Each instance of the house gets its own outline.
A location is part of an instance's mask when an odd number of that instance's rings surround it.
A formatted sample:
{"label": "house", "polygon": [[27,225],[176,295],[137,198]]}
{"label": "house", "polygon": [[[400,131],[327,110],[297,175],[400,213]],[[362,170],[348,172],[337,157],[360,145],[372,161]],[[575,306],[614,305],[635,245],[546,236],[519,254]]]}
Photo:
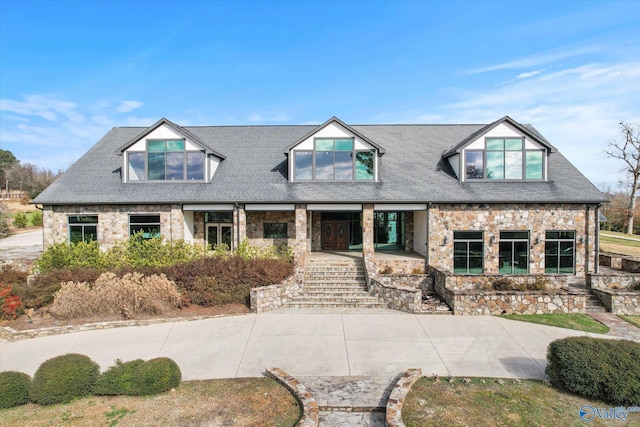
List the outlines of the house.
{"label": "house", "polygon": [[423,264],[458,275],[561,275],[582,277],[598,269],[598,231],[599,205],[607,200],[563,155],[532,126],[519,123],[507,116],[489,124],[395,125],[349,125],[334,117],[320,125],[250,126],[180,126],[164,118],[149,127],[117,127],[110,131],[33,202],[43,206],[45,245],[66,241],[97,240],[104,248],[140,230],[146,236],[160,236],[169,241],[182,239],[201,244],[236,246],[246,238],[253,245],[291,245],[299,266],[311,252],[328,251],[353,251],[373,260],[386,251],[406,251],[417,255]]}

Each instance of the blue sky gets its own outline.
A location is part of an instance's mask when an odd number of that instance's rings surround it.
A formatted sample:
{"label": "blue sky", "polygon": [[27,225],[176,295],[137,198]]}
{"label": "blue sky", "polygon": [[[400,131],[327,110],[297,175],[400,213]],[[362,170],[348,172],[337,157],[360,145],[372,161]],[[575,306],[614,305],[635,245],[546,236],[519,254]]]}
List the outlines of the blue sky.
{"label": "blue sky", "polygon": [[618,124],[621,120],[640,124],[640,1],[351,1],[156,1],[0,0],[0,148],[12,151],[20,160],[52,169],[66,169],[113,126],[149,126],[163,116],[181,125],[319,124],[334,115],[350,124],[385,123],[489,123],[505,115],[535,126],[596,185],[617,184],[621,165],[603,155],[608,142],[619,136]]}

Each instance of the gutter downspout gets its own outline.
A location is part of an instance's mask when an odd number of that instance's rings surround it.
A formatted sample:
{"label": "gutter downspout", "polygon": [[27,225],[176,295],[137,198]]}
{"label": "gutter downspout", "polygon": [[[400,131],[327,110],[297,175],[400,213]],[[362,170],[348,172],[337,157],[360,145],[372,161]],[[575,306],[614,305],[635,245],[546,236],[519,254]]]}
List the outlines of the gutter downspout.
{"label": "gutter downspout", "polygon": [[599,250],[600,252],[599,243],[599,238],[600,216],[600,210],[601,204],[596,205],[595,214],[596,223],[595,232],[595,273],[598,274],[599,272]]}
{"label": "gutter downspout", "polygon": [[240,222],[239,211],[240,207],[239,203],[235,203],[234,207],[236,215],[236,238],[231,241],[237,241],[236,248],[240,245],[240,232],[239,234],[240,228]]}
{"label": "gutter downspout", "polygon": [[590,210],[590,206],[586,204],[586,223],[585,228],[586,226],[585,235],[585,276],[590,273],[589,272],[589,234],[590,220],[589,222],[590,216],[589,217]]}
{"label": "gutter downspout", "polygon": [[430,215],[431,203],[427,203],[426,218],[426,244],[425,242],[426,250],[425,258],[426,266],[424,267],[428,268],[430,264],[429,256],[430,250],[429,246],[430,226]]}

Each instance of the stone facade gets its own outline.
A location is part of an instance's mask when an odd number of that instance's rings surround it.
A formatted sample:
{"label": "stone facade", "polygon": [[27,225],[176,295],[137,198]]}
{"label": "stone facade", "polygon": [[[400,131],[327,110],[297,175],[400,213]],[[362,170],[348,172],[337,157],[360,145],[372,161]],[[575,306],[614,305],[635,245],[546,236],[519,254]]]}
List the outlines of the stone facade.
{"label": "stone facade", "polygon": [[640,282],[640,274],[620,273],[599,273],[597,274],[589,274],[587,277],[587,285],[592,289],[611,289],[628,290],[632,288]]}
{"label": "stone facade", "polygon": [[377,276],[369,281],[368,289],[371,294],[380,298],[388,304],[389,308],[412,313],[421,308],[422,298],[422,290],[418,288],[410,286],[403,286],[398,284],[392,283],[392,277]]}
{"label": "stone facade", "polygon": [[598,297],[602,303],[607,309],[610,312],[617,315],[640,315],[640,292],[608,289],[593,289],[593,291]]}
{"label": "stone facade", "polygon": [[375,263],[378,273],[383,274],[405,275],[414,274],[421,274],[425,272],[425,259],[381,259],[381,257],[375,256]]}
{"label": "stone facade", "polygon": [[[276,212],[246,212],[246,237],[250,245],[261,247],[267,247],[273,245],[280,246],[284,245],[291,246],[295,245],[295,237],[296,227],[295,212],[291,211],[280,211]],[[271,239],[264,238],[264,223],[287,223],[287,238]]]}
{"label": "stone facade", "polygon": [[623,255],[607,253],[599,253],[599,262],[600,266],[603,266],[621,270],[622,268],[622,263]]}
{"label": "stone facade", "polygon": [[118,241],[127,239],[129,235],[129,214],[160,214],[160,231],[164,239],[168,241],[184,240],[184,218],[181,205],[62,205],[60,206],[45,206],[43,210],[44,238],[45,247],[62,242],[68,242],[68,215],[98,215],[98,240],[103,248],[110,248]]}
{"label": "stone facade", "polygon": [[250,299],[251,311],[255,313],[264,313],[281,307],[286,302],[290,301],[292,298],[301,294],[303,289],[303,275],[295,274],[279,284],[253,288],[250,289]]}
{"label": "stone facade", "polygon": [[587,272],[595,271],[596,252],[595,247],[595,228],[597,224],[595,210],[586,205],[567,204],[432,204],[428,214],[428,260],[430,265],[442,270],[453,271],[453,231],[484,231],[484,269],[486,274],[499,274],[499,239],[500,231],[530,231],[530,245],[529,270],[531,274],[544,274],[544,251],[545,231],[576,231],[576,241],[575,266],[577,275],[583,276]]}

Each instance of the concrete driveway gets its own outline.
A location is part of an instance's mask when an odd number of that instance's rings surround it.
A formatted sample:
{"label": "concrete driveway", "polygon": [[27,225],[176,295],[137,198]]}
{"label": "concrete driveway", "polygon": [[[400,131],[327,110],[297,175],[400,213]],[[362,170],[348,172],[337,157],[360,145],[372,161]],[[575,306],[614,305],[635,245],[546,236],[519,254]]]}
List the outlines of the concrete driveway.
{"label": "concrete driveway", "polygon": [[38,229],[16,233],[7,237],[0,239],[0,259],[6,260],[27,259],[35,260],[43,253],[43,228],[38,228]]}
{"label": "concrete driveway", "polygon": [[411,368],[422,368],[424,375],[481,376],[543,379],[547,346],[553,340],[567,336],[598,335],[487,316],[468,317],[407,314],[391,310],[344,310],[322,311],[287,309],[258,315],[251,314],[202,320],[79,332],[14,342],[0,342],[0,371],[15,370],[33,375],[40,363],[49,358],[70,352],[86,354],[105,368],[111,366],[117,357],[125,361],[138,358],[147,359],[162,356],[172,357],[181,368],[184,380],[261,376],[266,367],[280,367],[293,376],[392,376]]}

